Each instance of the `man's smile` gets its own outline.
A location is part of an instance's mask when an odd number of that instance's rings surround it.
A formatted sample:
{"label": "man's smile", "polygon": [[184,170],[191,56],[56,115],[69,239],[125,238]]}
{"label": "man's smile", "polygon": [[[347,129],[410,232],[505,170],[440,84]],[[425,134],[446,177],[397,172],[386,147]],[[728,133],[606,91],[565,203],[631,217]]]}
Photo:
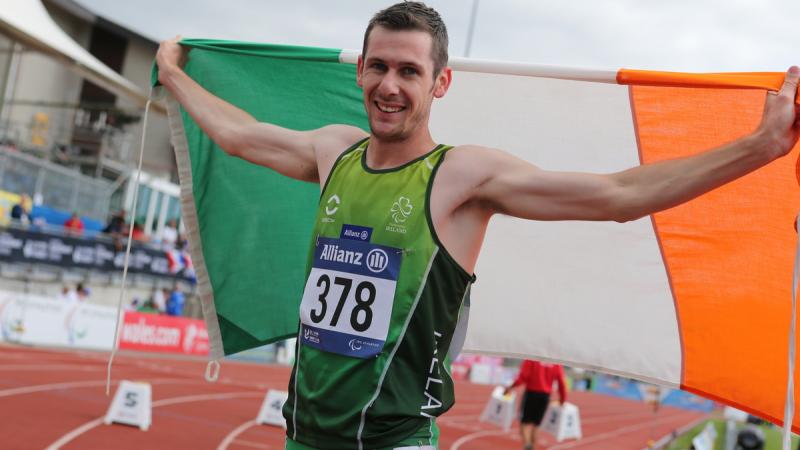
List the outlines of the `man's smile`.
{"label": "man's smile", "polygon": [[387,113],[394,113],[402,111],[407,107],[399,105],[391,104],[375,101],[374,103],[377,108],[382,112]]}

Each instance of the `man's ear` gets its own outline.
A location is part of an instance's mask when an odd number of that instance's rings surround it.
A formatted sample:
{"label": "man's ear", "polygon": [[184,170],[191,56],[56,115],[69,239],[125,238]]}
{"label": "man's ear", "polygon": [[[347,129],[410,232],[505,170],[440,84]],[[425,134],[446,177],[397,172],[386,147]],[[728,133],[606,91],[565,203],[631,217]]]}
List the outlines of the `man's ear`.
{"label": "man's ear", "polygon": [[433,94],[435,98],[442,98],[446,93],[451,83],[452,79],[452,69],[448,66],[443,68],[437,76],[435,81],[434,90]]}
{"label": "man's ear", "polygon": [[363,65],[363,56],[359,54],[357,61],[357,84],[359,87],[363,87],[362,77]]}

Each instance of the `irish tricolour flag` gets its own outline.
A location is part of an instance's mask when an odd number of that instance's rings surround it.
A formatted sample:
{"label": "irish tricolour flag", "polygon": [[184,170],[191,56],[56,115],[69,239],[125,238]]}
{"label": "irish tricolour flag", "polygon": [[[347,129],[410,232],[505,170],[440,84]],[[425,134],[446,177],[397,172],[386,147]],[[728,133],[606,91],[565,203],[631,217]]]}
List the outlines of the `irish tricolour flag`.
{"label": "irish tricolour flag", "polygon": [[[465,351],[549,360],[619,374],[688,390],[780,422],[785,402],[796,234],[793,226],[800,202],[795,172],[796,152],[754,173],[682,206],[630,223],[532,222],[506,217],[493,218],[476,272]],[[453,60],[454,82],[445,98],[434,102],[431,123],[434,139],[444,144],[478,144],[504,149],[545,169],[612,173],[635,165],[693,154],[730,141],[757,127],[767,89],[778,89],[784,77],[781,73],[695,74],[586,70],[469,60]],[[224,154],[173,101],[169,113],[180,167],[184,211],[214,358],[295,335],[314,214],[319,194],[319,186],[290,180],[268,170]],[[356,53],[330,49],[304,48],[188,39],[182,43],[193,48],[186,71],[206,88],[264,121],[303,131],[335,122],[367,127],[360,93],[355,81]]]}

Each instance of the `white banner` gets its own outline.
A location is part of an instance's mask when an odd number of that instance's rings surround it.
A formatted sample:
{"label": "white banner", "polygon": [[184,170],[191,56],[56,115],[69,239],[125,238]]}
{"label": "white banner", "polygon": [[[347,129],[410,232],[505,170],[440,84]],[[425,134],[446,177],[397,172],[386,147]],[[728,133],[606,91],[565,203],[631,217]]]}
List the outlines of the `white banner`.
{"label": "white banner", "polygon": [[29,345],[60,346],[88,349],[109,350],[112,348],[116,318],[116,310],[111,307],[74,302],[15,292],[0,291],[0,340]]}

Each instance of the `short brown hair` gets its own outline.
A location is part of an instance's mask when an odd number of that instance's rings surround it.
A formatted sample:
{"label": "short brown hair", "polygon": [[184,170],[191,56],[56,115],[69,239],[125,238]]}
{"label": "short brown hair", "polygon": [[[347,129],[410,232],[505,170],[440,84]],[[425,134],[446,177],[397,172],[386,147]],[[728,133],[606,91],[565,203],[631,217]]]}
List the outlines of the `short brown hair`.
{"label": "short brown hair", "polygon": [[368,40],[371,31],[376,25],[395,31],[415,30],[426,32],[432,37],[431,57],[434,63],[434,78],[448,63],[448,36],[446,27],[437,11],[421,2],[408,1],[398,3],[376,13],[370,21],[365,32],[362,51],[362,56],[366,56]]}

